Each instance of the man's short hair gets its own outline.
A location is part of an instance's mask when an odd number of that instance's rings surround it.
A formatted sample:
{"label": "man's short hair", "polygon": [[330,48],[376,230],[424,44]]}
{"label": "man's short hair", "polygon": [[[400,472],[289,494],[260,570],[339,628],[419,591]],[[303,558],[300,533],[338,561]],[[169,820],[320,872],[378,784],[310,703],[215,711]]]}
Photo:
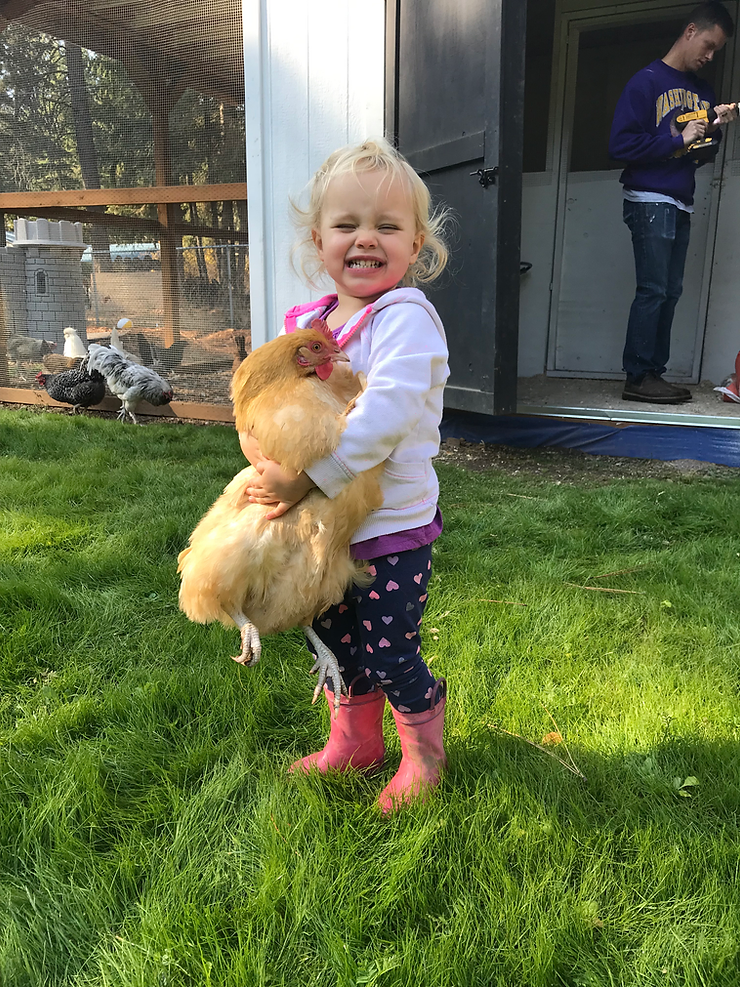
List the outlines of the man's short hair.
{"label": "man's short hair", "polygon": [[722,3],[717,0],[707,0],[696,7],[685,20],[683,30],[690,24],[694,24],[699,31],[709,30],[718,25],[728,39],[734,35],[734,23],[729,13]]}

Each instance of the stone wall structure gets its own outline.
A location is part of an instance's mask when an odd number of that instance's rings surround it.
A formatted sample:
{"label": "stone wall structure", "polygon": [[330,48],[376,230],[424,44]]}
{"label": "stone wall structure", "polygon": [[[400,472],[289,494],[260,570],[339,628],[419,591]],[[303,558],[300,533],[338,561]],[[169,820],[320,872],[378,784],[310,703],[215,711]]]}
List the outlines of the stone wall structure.
{"label": "stone wall structure", "polygon": [[6,326],[9,335],[26,335],[58,342],[57,352],[62,352],[64,327],[73,325],[81,338],[86,342],[86,296],[80,260],[86,245],[82,240],[82,223],[57,222],[41,219],[34,221],[19,219],[14,222],[15,238],[12,244],[0,249],[0,290],[3,296]]}
{"label": "stone wall structure", "polygon": [[0,248],[0,289],[2,296],[6,327],[9,335],[18,335],[27,331],[27,326],[25,292],[25,260],[23,252],[12,247],[7,246]]}

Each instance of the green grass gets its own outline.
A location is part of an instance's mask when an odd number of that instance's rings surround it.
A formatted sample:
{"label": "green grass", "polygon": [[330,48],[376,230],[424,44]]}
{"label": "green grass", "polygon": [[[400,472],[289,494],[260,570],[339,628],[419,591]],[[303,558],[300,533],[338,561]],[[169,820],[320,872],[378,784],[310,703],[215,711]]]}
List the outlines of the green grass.
{"label": "green grass", "polygon": [[[309,663],[296,633],[268,639],[262,663],[250,671],[232,663],[236,633],[190,625],[177,608],[176,556],[198,518],[241,464],[236,437],[229,428],[125,427],[114,421],[0,409],[0,983],[11,987],[250,987],[254,985],[585,987],[693,987],[740,984],[739,806],[740,479],[619,480],[587,486],[441,467],[446,532],[438,543],[424,634],[432,670],[449,678],[447,780],[431,802],[383,822],[373,800],[398,762],[398,742],[388,720],[389,764],[381,777],[288,778],[288,763],[323,742],[329,711],[310,707]],[[511,733],[538,742],[553,729],[551,712],[585,781]],[[568,583],[634,591],[616,594],[585,590]]]}

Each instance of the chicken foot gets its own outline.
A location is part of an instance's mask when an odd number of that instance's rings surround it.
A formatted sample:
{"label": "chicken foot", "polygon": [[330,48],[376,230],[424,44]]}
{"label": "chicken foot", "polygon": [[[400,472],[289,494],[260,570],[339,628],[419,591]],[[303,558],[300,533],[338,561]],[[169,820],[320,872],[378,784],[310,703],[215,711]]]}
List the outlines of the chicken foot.
{"label": "chicken foot", "polygon": [[318,681],[313,694],[312,704],[316,702],[328,677],[331,677],[334,688],[334,707],[333,714],[335,718],[338,714],[341,695],[348,696],[348,692],[341,673],[338,662],[334,654],[321,640],[312,627],[307,625],[302,627],[304,633],[316,650],[316,660],[310,671],[311,674],[318,673]]}
{"label": "chicken foot", "polygon": [[[312,627],[307,625],[302,627],[304,633],[315,649],[317,658],[309,673],[318,673],[318,681],[314,691],[312,703],[316,702],[326,681],[330,677],[334,686],[334,717],[338,715],[341,695],[348,695],[338,662],[334,654],[321,640]],[[228,614],[239,628],[242,645],[241,653],[231,658],[247,667],[255,666],[261,657],[261,642],[258,630],[247,617],[240,613]]]}
{"label": "chicken foot", "polygon": [[126,405],[122,403],[121,407],[118,412],[117,415],[118,420],[125,422],[127,418],[127,415],[129,415],[134,423],[134,424],[138,424],[137,420],[132,411],[126,407]]}
{"label": "chicken foot", "polygon": [[255,666],[261,657],[261,642],[258,630],[242,613],[228,614],[240,630],[242,649],[240,654],[231,658],[247,667]]}

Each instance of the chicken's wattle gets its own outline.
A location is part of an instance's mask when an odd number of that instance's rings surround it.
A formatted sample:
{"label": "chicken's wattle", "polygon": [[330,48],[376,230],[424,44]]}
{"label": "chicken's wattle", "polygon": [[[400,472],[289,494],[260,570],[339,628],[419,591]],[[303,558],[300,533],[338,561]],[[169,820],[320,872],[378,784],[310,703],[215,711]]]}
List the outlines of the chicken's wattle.
{"label": "chicken's wattle", "polygon": [[330,377],[333,369],[333,362],[330,360],[316,366],[316,373],[320,380],[325,381]]}

